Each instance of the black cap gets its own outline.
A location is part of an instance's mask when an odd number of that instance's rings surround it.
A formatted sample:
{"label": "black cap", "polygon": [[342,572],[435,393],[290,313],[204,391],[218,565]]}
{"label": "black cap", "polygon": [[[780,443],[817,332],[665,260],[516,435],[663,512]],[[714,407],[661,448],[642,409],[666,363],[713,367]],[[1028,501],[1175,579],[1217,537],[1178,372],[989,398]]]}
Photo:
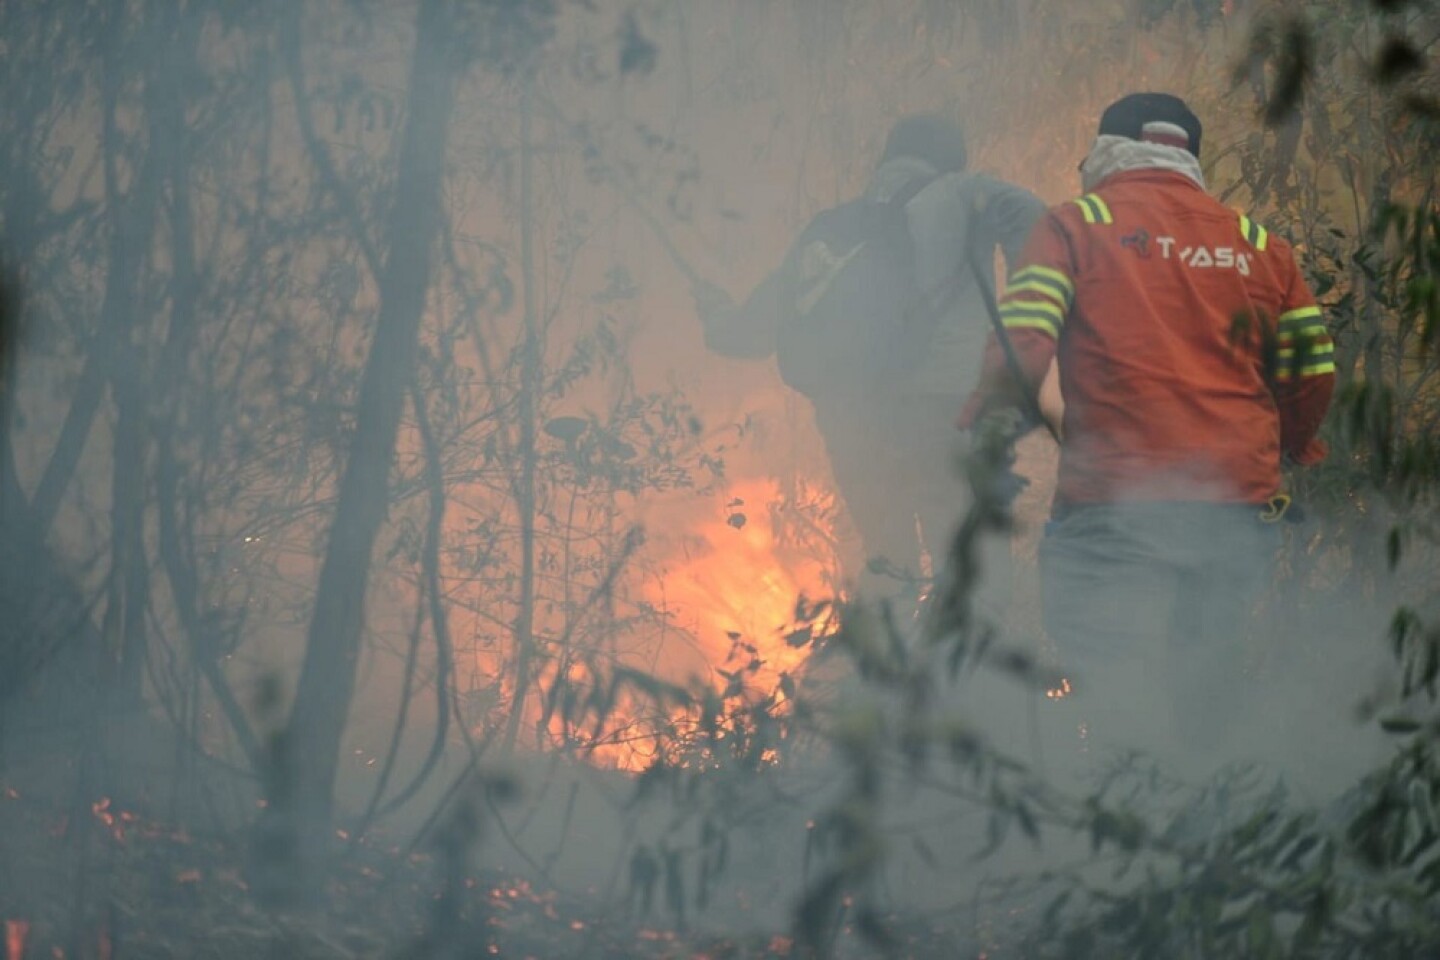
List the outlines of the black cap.
{"label": "black cap", "polygon": [[1135,93],[1122,98],[1109,106],[1102,115],[1098,133],[1102,135],[1113,135],[1141,140],[1143,129],[1147,124],[1159,122],[1172,124],[1184,131],[1187,138],[1186,149],[1198,158],[1201,149],[1202,123],[1179,97],[1163,93]]}
{"label": "black cap", "polygon": [[900,156],[917,158],[929,163],[942,173],[963,170],[967,163],[967,152],[964,134],[957,124],[936,114],[920,114],[906,117],[897,122],[889,134],[881,162]]}

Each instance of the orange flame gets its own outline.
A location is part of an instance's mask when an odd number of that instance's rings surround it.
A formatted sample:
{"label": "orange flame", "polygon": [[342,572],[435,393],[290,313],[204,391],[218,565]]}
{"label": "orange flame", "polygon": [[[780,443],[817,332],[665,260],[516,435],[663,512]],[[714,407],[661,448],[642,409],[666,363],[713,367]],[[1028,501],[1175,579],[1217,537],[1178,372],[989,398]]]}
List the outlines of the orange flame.
{"label": "orange flame", "polygon": [[[768,696],[802,668],[812,649],[805,634],[796,634],[797,604],[800,599],[821,600],[833,594],[835,560],[833,520],[839,506],[834,493],[801,483],[788,496],[777,479],[766,477],[735,482],[716,502],[711,516],[696,521],[693,505],[654,528],[680,531],[676,537],[653,537],[646,549],[658,555],[658,577],[654,563],[645,565],[644,581],[636,586],[644,605],[660,614],[661,623],[636,639],[614,664],[683,687],[697,679],[721,692],[739,683],[747,700]],[[644,770],[666,746],[662,741],[678,727],[693,726],[676,700],[656,704],[654,695],[626,685],[598,697],[606,716],[595,729],[595,696],[612,682],[606,665],[567,650],[544,666],[524,706],[522,729],[534,732],[551,747],[577,748],[590,763],[622,770]],[[473,680],[498,707],[511,695],[502,646],[475,647]],[[812,626],[816,636],[828,629],[822,622]]]}
{"label": "orange flame", "polygon": [[[723,515],[702,523],[686,541],[680,557],[650,589],[648,600],[674,613],[674,622],[685,629],[693,641],[703,674],[736,662],[742,653],[751,654],[740,665],[758,661],[748,684],[758,690],[773,690],[782,674],[792,674],[804,664],[810,650],[787,643],[784,636],[795,620],[797,599],[823,597],[830,593],[834,559],[785,538],[777,522],[785,498],[776,480],[760,477],[735,484]],[[662,653],[661,663],[676,664]]]}

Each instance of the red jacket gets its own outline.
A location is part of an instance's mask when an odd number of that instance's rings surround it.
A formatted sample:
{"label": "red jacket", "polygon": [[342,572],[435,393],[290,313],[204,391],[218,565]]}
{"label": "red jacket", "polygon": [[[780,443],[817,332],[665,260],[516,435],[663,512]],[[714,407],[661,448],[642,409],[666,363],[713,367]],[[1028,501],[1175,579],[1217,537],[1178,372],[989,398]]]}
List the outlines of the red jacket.
{"label": "red jacket", "polygon": [[[1318,308],[1297,267],[1290,244],[1222,205],[1181,172],[1143,168],[1117,173],[1102,180],[1093,194],[1051,209],[1036,226],[1000,302],[1001,317],[1031,390],[1039,384],[1056,355],[1065,410],[1057,499],[1069,505],[1146,499],[1262,503],[1278,490],[1283,454],[1307,463],[1325,456],[1315,435],[1329,404],[1334,382],[1333,347]],[[980,384],[961,422],[967,426],[984,408],[1014,401],[1015,386],[1002,352],[992,336]]]}

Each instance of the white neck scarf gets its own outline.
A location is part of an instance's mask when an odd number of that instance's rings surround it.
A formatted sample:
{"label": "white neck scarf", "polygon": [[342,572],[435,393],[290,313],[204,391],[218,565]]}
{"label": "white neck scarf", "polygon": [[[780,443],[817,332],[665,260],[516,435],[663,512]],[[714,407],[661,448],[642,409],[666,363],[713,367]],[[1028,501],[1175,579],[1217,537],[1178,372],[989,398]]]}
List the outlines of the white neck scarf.
{"label": "white neck scarf", "polygon": [[1102,135],[1097,137],[1089,154],[1081,165],[1083,192],[1091,192],[1101,181],[1114,174],[1124,171],[1146,169],[1166,170],[1180,173],[1188,177],[1203,189],[1206,184],[1197,158],[1185,149],[1158,143],[1141,141],[1114,135]]}

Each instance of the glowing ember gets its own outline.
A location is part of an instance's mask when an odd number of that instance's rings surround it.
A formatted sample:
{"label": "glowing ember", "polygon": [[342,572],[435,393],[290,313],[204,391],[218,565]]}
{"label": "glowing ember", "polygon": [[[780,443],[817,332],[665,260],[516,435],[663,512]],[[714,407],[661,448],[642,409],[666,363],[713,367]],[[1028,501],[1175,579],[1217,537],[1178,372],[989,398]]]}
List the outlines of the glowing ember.
{"label": "glowing ember", "polygon": [[131,822],[135,819],[134,814],[117,813],[111,811],[111,799],[107,797],[102,797],[91,805],[92,813],[96,820],[103,824],[113,837],[119,842],[124,842],[126,834],[125,824]]}
{"label": "glowing ember", "polygon": [[5,927],[6,960],[19,960],[23,958],[30,927],[29,921],[13,920],[6,920]]}

